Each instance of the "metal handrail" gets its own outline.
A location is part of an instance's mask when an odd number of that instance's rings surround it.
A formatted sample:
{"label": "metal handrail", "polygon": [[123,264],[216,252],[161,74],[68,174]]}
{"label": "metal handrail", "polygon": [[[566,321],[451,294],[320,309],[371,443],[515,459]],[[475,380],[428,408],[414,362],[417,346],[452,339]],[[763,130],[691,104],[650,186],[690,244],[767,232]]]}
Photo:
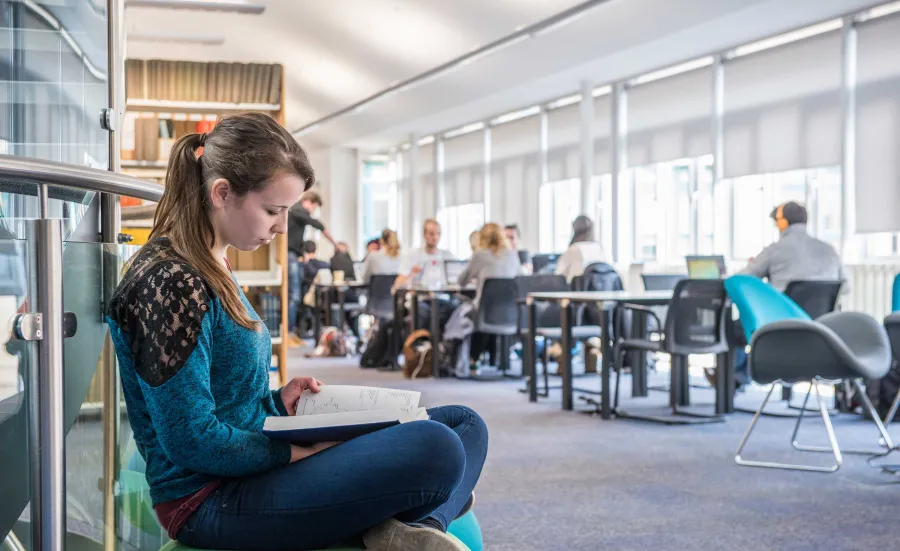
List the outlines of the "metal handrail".
{"label": "metal handrail", "polygon": [[0,180],[6,179],[68,188],[137,198],[157,202],[162,198],[163,186],[131,176],[110,171],[55,162],[14,156],[0,155]]}

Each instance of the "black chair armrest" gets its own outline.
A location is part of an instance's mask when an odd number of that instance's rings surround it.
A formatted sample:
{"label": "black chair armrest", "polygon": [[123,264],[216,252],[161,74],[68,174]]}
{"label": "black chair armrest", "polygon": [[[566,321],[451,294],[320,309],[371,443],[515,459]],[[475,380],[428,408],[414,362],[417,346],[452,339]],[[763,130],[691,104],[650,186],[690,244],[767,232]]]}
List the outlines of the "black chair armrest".
{"label": "black chair armrest", "polygon": [[629,310],[641,312],[646,314],[650,316],[655,319],[659,328],[662,329],[663,327],[663,323],[655,312],[650,308],[646,306],[629,303],[620,303],[616,306],[621,310]]}

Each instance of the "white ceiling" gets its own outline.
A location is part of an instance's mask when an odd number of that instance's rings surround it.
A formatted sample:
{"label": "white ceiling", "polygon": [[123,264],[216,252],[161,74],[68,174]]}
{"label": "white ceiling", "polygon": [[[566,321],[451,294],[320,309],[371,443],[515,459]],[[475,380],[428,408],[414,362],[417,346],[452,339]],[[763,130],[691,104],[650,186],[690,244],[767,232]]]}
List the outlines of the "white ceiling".
{"label": "white ceiling", "polygon": [[[310,148],[347,144],[374,152],[405,141],[412,132],[422,135],[578,91],[580,81],[587,79],[598,84],[643,72],[878,3],[873,0],[610,0],[569,24],[539,37],[531,38],[415,88],[380,100],[362,111],[325,124],[300,139]],[[126,29],[144,34],[220,35],[227,40],[217,47],[137,42],[127,44],[128,57],[215,61],[276,62],[285,64],[287,127],[293,130],[499,38],[578,4],[577,0],[251,0],[267,6],[264,15],[250,15],[127,8]]]}

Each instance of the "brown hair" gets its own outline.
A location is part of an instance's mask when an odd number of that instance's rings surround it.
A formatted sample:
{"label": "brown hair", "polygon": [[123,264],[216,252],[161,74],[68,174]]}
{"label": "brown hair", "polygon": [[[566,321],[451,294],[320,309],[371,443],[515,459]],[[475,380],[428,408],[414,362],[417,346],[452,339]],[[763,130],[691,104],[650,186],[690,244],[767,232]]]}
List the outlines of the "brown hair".
{"label": "brown hair", "polygon": [[439,230],[442,227],[436,218],[427,218],[423,223],[422,229],[423,233],[423,234],[427,231],[427,227],[432,224],[437,226]]}
{"label": "brown hair", "polygon": [[395,258],[399,255],[400,245],[398,238],[397,233],[389,229],[384,229],[381,235],[380,240],[385,251],[388,256]]}
{"label": "brown hair", "polygon": [[323,206],[323,202],[318,192],[311,190],[309,190],[304,192],[300,199],[300,202],[309,201],[315,205],[321,207]]}
{"label": "brown hair", "polygon": [[[307,190],[314,180],[314,172],[306,153],[293,137],[270,116],[260,113],[244,113],[222,118],[209,134],[187,134],[175,143],[170,154],[164,193],[157,207],[150,239],[163,236],[168,237],[176,253],[197,270],[210,286],[228,314],[237,324],[254,330],[259,324],[252,319],[241,301],[238,289],[229,273],[212,254],[215,236],[209,213],[211,207],[209,201],[210,187],[217,179],[225,179],[238,197],[264,189],[277,173],[295,175],[305,181]],[[197,151],[201,146],[203,154],[198,157]]]}
{"label": "brown hair", "polygon": [[481,229],[479,233],[480,237],[480,249],[490,249],[494,255],[499,256],[503,250],[508,249],[508,244],[500,226],[495,223],[486,223]]}

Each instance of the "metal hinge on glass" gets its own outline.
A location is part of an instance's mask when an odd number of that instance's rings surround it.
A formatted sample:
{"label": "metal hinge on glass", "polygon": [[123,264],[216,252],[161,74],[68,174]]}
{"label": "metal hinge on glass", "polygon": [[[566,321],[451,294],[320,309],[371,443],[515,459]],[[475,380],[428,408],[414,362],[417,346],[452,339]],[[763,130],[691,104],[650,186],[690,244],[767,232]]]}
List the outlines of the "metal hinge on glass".
{"label": "metal hinge on glass", "polygon": [[116,131],[116,113],[114,109],[110,108],[100,108],[100,124],[101,128],[110,132]]}
{"label": "metal hinge on glass", "polygon": [[[27,341],[37,341],[42,340],[44,335],[42,319],[42,314],[38,313],[24,313],[16,315],[13,321],[13,334],[16,339]],[[73,337],[77,331],[77,318],[75,314],[71,312],[65,312],[63,319],[63,337],[68,338]]]}

